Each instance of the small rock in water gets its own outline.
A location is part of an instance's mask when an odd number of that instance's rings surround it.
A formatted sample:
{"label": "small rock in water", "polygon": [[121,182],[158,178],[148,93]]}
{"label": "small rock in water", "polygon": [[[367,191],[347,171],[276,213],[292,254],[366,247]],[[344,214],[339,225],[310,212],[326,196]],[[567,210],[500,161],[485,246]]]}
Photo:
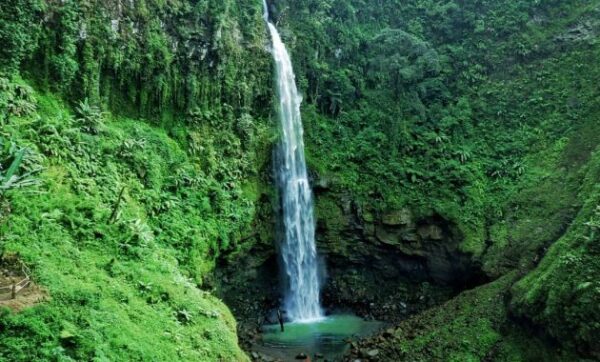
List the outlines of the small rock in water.
{"label": "small rock in water", "polygon": [[274,362],[275,360],[275,359],[269,356],[262,354],[261,353],[261,357],[264,362]]}
{"label": "small rock in water", "polygon": [[309,357],[304,353],[299,353],[296,357],[296,359],[301,360],[305,360]]}
{"label": "small rock in water", "polygon": [[320,353],[315,353],[315,359],[323,359],[324,357],[324,355]]}
{"label": "small rock in water", "polygon": [[367,356],[371,357],[375,357],[379,354],[379,350],[377,349],[372,349],[374,350],[370,350],[367,352]]}
{"label": "small rock in water", "polygon": [[254,359],[258,359],[259,358],[259,354],[257,352],[253,351],[252,350],[251,355]]}

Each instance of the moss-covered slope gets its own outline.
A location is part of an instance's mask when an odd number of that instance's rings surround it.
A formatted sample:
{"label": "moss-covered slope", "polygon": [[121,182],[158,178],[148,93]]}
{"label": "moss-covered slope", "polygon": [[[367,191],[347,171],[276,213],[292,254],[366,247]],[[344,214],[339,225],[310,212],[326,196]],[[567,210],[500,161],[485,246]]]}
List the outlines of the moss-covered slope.
{"label": "moss-covered slope", "polygon": [[168,132],[139,120],[115,117],[83,102],[75,111],[53,96],[37,93],[21,80],[16,83],[1,78],[6,116],[0,134],[3,164],[24,148],[24,159],[17,175],[36,180],[37,186],[12,189],[2,195],[1,253],[18,255],[32,270],[34,281],[48,289],[50,300],[18,314],[3,311],[0,320],[0,360],[170,360],[246,360],[245,354],[237,347],[236,324],[225,304],[201,288],[211,288],[205,282],[220,254],[240,252],[242,235],[250,234],[255,215],[256,194],[243,190],[258,188],[261,161],[254,153],[242,151],[242,146],[258,151],[268,143],[269,130],[258,123],[247,124],[243,132],[235,128],[219,127],[219,134],[209,125],[192,129],[177,126]]}
{"label": "moss-covered slope", "polygon": [[20,182],[0,194],[0,254],[17,254],[31,268],[35,282],[47,289],[51,300],[16,315],[3,310],[0,319],[0,360],[246,360],[237,343],[234,320],[225,305],[207,292],[213,289],[212,272],[217,261],[244,252],[256,243],[255,230],[263,222],[256,217],[271,149],[272,128],[265,120],[271,94],[270,65],[260,1],[111,1],[10,0],[0,3],[0,171],[3,177],[8,166],[24,155],[15,175]]}

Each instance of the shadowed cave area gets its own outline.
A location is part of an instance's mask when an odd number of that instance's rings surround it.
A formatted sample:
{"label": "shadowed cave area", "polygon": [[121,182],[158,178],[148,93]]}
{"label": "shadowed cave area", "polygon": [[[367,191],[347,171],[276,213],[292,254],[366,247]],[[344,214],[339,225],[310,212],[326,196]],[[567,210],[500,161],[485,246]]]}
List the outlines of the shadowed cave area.
{"label": "shadowed cave area", "polygon": [[[412,315],[444,302],[461,292],[489,281],[479,264],[457,248],[462,236],[458,234],[456,226],[438,214],[422,218],[414,218],[409,210],[400,210],[384,214],[371,220],[360,215],[358,208],[351,207],[343,214],[345,228],[333,230],[327,220],[319,218],[317,222],[317,235],[319,254],[326,270],[321,296],[322,302],[327,314],[352,313],[364,319],[382,321],[381,328],[403,320]],[[223,260],[217,269],[215,277],[218,292],[229,307],[238,321],[238,330],[242,346],[248,351],[261,350],[263,339],[262,332],[266,325],[277,324],[276,312],[283,298],[280,286],[280,265],[274,244],[258,243],[255,248],[234,262]],[[345,249],[335,248],[341,239],[345,240]]]}

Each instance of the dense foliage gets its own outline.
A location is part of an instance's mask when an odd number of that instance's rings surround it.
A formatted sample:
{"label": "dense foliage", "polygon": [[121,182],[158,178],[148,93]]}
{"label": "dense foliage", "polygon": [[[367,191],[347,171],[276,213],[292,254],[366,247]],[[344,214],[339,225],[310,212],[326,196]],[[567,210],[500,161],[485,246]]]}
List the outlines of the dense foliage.
{"label": "dense foliage", "polygon": [[[260,1],[248,0],[61,0],[2,0],[0,8],[0,254],[19,254],[51,296],[48,301],[19,313],[0,311],[0,360],[185,360],[246,360],[235,338],[235,324],[227,308],[209,293],[216,263],[233,263],[257,244],[271,245],[269,159],[276,135],[266,117],[271,111],[270,60]],[[322,0],[269,0],[270,11],[291,51],[304,103],[308,159],[316,183],[327,184],[329,194],[318,202],[317,215],[335,224],[342,217],[341,204],[350,204],[366,217],[407,208],[418,218],[436,215],[457,226],[461,251],[469,254],[492,281],[402,324],[382,351],[388,358],[414,360],[528,360],[540,356],[569,359],[600,356],[596,337],[600,332],[599,198],[600,88],[600,1]],[[554,344],[565,349],[558,355],[547,347]]]}
{"label": "dense foliage", "polygon": [[144,1],[134,2],[106,1],[101,3],[86,1],[9,0],[1,4],[0,40],[3,45],[1,56],[1,70],[9,74],[21,68],[39,83],[72,99],[89,98],[93,104],[101,103],[120,113],[167,119],[175,113],[196,112],[205,118],[218,117],[227,112],[235,111],[238,115],[243,111],[256,110],[270,96],[268,55],[263,50],[265,43],[260,4],[253,1]]}
{"label": "dense foliage", "polygon": [[[565,100],[582,96],[571,83],[576,76],[558,78],[548,69],[541,69],[540,62],[550,54],[576,49],[582,52],[566,56],[562,64],[580,64],[583,68],[595,53],[588,48],[595,40],[584,36],[570,42],[560,41],[560,30],[567,33],[581,21],[577,16],[594,7],[587,2],[487,2],[424,1],[414,2],[384,1],[376,6],[366,6],[363,1],[301,1],[297,4],[281,2],[281,22],[289,26],[288,36],[306,96],[309,137],[317,155],[329,155],[327,160],[314,159],[315,167],[330,165],[326,171],[336,174],[345,187],[355,190],[357,195],[379,200],[379,207],[397,207],[407,203],[431,209],[440,208],[449,198],[455,206],[467,206],[477,198],[477,194],[513,181],[524,173],[523,159],[531,150],[532,143],[561,136],[570,125],[557,115],[562,113],[572,124],[577,122],[579,110],[560,101],[550,105],[532,88],[544,82],[543,92],[554,95],[554,87],[561,92],[555,95]],[[561,14],[570,14],[562,27],[547,27],[551,20]],[[551,120],[540,117],[540,112],[556,114]],[[471,207],[473,214],[482,209],[479,203]],[[548,66],[559,68],[558,61],[550,60]],[[577,99],[577,104],[586,105],[583,99]]]}
{"label": "dense foliage", "polygon": [[[135,2],[45,1],[13,0],[0,3],[0,116],[0,256],[17,254],[32,268],[35,279],[49,291],[50,301],[20,314],[0,314],[0,360],[168,360],[246,360],[236,343],[235,323],[225,305],[204,290],[212,290],[210,273],[218,259],[242,252],[255,238],[258,199],[269,157],[273,130],[263,121],[268,109],[260,106],[270,97],[270,66],[259,3],[232,1],[145,1]],[[127,118],[144,116],[148,120]]]}
{"label": "dense foliage", "polygon": [[[595,197],[597,158],[590,155],[597,150],[600,70],[596,60],[600,55],[599,1],[380,1],[368,4],[359,0],[329,1],[273,1],[292,52],[306,98],[305,111],[309,158],[318,179],[325,179],[341,201],[349,198],[363,214],[379,214],[406,207],[423,216],[437,214],[457,224],[463,236],[461,248],[478,258],[487,274],[496,277],[518,268],[525,274],[544,258],[539,268],[516,285],[511,310],[519,317],[543,328],[564,345],[575,346],[586,355],[599,353],[591,336],[599,332],[597,303],[600,293],[596,280],[600,274],[595,247],[592,211],[599,204]],[[337,204],[320,203],[322,215],[335,215],[345,200]],[[493,350],[493,344],[478,347],[480,352]],[[442,333],[432,318],[432,333]],[[509,307],[498,302],[494,308],[503,310]]]}
{"label": "dense foliage", "polygon": [[235,129],[219,129],[219,138],[211,137],[216,132],[208,126],[168,136],[165,131],[125,118],[116,118],[91,106],[85,100],[72,114],[66,105],[47,95],[29,94],[32,110],[26,114],[10,115],[2,130],[3,159],[11,165],[2,176],[2,196],[10,200],[10,208],[1,215],[0,253],[17,253],[35,270],[35,279],[48,288],[52,300],[41,307],[19,315],[3,314],[0,320],[0,357],[12,360],[149,359],[164,360],[176,355],[187,360],[241,357],[236,343],[234,322],[225,307],[212,296],[197,288],[211,288],[206,279],[220,254],[239,252],[243,235],[250,234],[256,210],[257,167],[263,161],[242,150],[242,142],[249,149],[262,149],[269,143],[269,130],[250,121],[243,142]]}

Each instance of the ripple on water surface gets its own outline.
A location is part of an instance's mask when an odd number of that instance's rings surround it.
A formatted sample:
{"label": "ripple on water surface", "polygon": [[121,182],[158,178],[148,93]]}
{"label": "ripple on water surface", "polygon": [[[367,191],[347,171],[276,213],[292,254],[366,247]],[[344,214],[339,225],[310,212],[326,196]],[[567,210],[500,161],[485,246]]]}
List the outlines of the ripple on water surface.
{"label": "ripple on water surface", "polygon": [[285,323],[285,332],[281,332],[279,325],[268,325],[263,327],[262,341],[261,352],[284,361],[294,361],[296,356],[300,353],[308,354],[313,360],[316,353],[320,354],[330,361],[339,361],[349,348],[348,339],[356,340],[373,334],[383,327],[384,323],[376,321],[367,321],[354,315],[333,315],[322,319],[306,323]]}

